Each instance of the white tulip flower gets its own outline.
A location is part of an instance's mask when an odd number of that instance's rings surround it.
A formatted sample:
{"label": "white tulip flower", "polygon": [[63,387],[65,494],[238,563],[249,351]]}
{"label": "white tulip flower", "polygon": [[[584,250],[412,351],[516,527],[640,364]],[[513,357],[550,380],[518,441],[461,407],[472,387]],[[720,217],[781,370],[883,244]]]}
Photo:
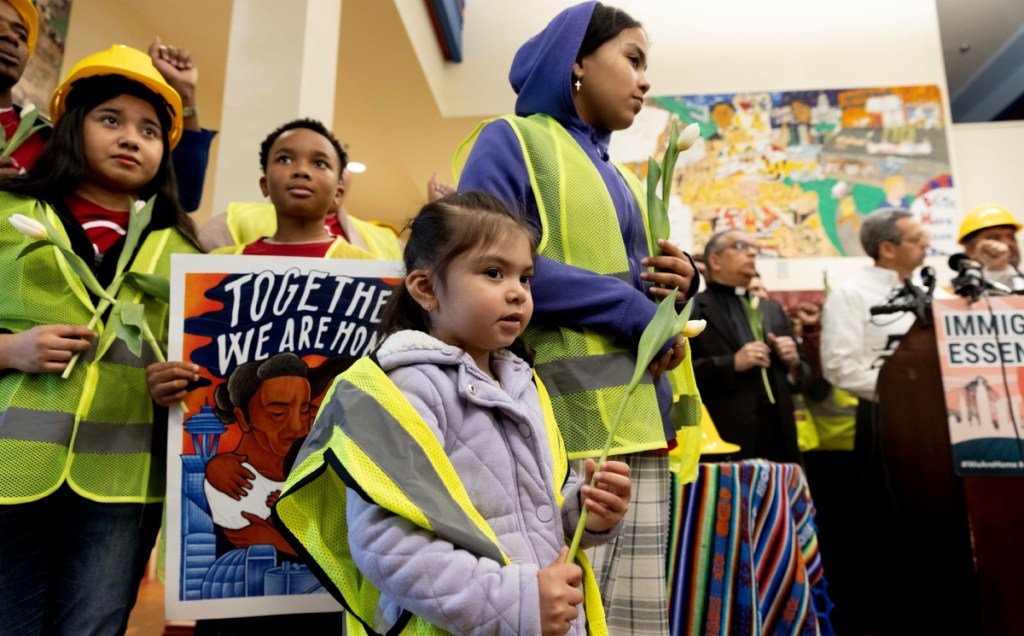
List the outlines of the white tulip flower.
{"label": "white tulip flower", "polygon": [[14,214],[9,218],[9,222],[21,233],[30,238],[35,239],[44,239],[48,236],[46,227],[38,221],[29,217],[19,214]]}
{"label": "white tulip flower", "polygon": [[701,334],[706,329],[706,320],[701,319],[699,320],[688,320],[683,331],[681,333],[684,337],[689,338],[695,337]]}
{"label": "white tulip flower", "polygon": [[700,136],[700,129],[699,125],[695,123],[690,123],[680,134],[677,143],[677,149],[681,152],[688,150],[696,141]]}

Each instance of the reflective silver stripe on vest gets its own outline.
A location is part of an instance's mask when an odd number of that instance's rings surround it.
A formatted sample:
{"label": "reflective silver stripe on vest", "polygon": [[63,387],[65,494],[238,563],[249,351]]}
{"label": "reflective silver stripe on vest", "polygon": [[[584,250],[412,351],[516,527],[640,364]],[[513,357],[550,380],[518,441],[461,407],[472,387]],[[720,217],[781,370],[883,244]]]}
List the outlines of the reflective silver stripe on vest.
{"label": "reflective silver stripe on vest", "polygon": [[[611,387],[628,385],[635,371],[636,359],[631,353],[617,352],[591,356],[567,358],[536,365],[536,370],[552,398],[563,395],[597,390]],[[646,370],[641,378],[641,384],[653,384],[653,377]]]}
{"label": "reflective silver stripe on vest", "polygon": [[15,440],[52,443],[67,446],[70,442],[74,426],[74,414],[55,411],[42,411],[9,406],[0,416],[0,439],[10,439]]}
{"label": "reflective silver stripe on vest", "polygon": [[633,284],[633,277],[631,273],[627,271],[628,272],[621,272],[606,274],[608,276],[629,284],[631,287]]}
{"label": "reflective silver stripe on vest", "polygon": [[[123,339],[117,338],[112,343],[102,357],[100,362],[117,364],[134,367],[144,368],[157,361],[150,345],[144,342],[142,344],[141,358],[130,351]],[[94,346],[91,350],[95,350]]]}
{"label": "reflective silver stripe on vest", "polygon": [[152,447],[153,426],[148,423],[119,424],[103,422],[80,421],[73,449],[74,453],[112,454],[150,453]]}
{"label": "reflective silver stripe on vest", "polygon": [[421,510],[438,536],[458,546],[502,564],[504,560],[497,546],[483,534],[460,506],[447,494],[448,490],[418,443],[392,415],[374,398],[348,382],[341,380],[336,386],[331,405],[337,407],[339,401],[344,411],[335,420],[342,429],[401,489],[417,508]]}

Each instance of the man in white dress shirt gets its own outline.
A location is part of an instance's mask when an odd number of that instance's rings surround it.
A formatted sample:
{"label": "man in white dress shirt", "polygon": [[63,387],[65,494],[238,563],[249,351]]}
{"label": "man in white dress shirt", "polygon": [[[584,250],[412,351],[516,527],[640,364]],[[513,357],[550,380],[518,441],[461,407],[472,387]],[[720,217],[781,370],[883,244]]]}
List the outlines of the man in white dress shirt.
{"label": "man in white dress shirt", "polygon": [[854,451],[830,451],[827,462],[807,463],[808,479],[819,513],[819,528],[823,562],[828,572],[830,591],[836,606],[833,618],[837,633],[883,632],[893,611],[891,604],[898,595],[885,584],[893,576],[885,568],[893,566],[886,552],[892,540],[884,534],[894,515],[886,484],[877,427],[876,384],[881,363],[894,347],[896,339],[906,333],[915,321],[912,312],[872,316],[869,308],[886,303],[893,289],[902,285],[923,263],[929,244],[928,235],[908,211],[898,208],[881,208],[863,219],[860,235],[862,247],[875,262],[831,291],[823,307],[821,357],[823,375],[830,383],[858,397]]}

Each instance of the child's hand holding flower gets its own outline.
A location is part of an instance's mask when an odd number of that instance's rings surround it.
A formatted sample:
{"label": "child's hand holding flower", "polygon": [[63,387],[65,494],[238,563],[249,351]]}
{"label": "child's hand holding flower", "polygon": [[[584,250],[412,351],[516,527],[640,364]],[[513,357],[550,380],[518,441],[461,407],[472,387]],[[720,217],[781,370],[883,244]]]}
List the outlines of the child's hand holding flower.
{"label": "child's hand holding flower", "polygon": [[[73,249],[69,241],[49,220],[44,206],[37,202],[36,211],[38,219],[19,214],[13,215],[7,220],[22,234],[33,240],[17,256],[21,258],[39,249],[52,246],[78,276],[82,284],[99,299],[92,316],[83,333],[96,334],[93,330],[110,309],[105,328],[111,330],[137,356],[141,356],[142,342],[147,342],[159,363],[167,360],[146,319],[144,304],[128,300],[118,300],[117,296],[123,283],[127,282],[143,293],[166,303],[169,299],[169,282],[165,277],[132,271],[129,268],[144,229],[148,227],[156,199],[155,195],[148,202],[134,201],[122,250],[117,263],[112,282],[105,288],[101,286],[91,269]],[[68,379],[81,353],[90,347],[74,349],[63,369],[62,377]],[[97,360],[109,349],[112,339],[108,339],[105,346],[101,338],[96,355]],[[186,412],[185,404],[181,402],[180,407]]]}
{"label": "child's hand holding flower", "polygon": [[567,562],[569,549],[563,546],[555,562],[540,570],[537,575],[540,613],[541,636],[553,636],[565,634],[571,629],[571,625],[579,616],[579,605],[584,601],[584,595],[580,587],[584,573],[578,564]]}
{"label": "child's hand holding flower", "polygon": [[89,349],[92,340],[98,335],[86,327],[74,325],[40,325],[19,333],[6,335],[0,350],[0,359],[4,360],[8,367],[27,373],[62,373],[73,356]]}
{"label": "child's hand holding flower", "polygon": [[620,461],[605,461],[599,473],[594,474],[596,463],[593,459],[586,459],[585,464],[585,484],[581,488],[582,504],[589,512],[585,527],[590,532],[604,532],[614,527],[626,513],[631,494],[630,466]]}

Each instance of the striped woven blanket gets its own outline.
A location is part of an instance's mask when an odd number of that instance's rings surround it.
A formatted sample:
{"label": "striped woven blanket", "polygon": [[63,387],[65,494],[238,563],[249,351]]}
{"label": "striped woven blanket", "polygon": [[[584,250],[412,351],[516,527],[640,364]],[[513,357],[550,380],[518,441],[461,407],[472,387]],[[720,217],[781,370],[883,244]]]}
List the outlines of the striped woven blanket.
{"label": "striped woven blanket", "polygon": [[668,554],[670,627],[673,635],[833,635],[828,616],[831,607],[817,543],[813,502],[803,473],[798,465],[755,461],[736,463],[701,463],[696,481],[681,487],[673,481],[672,529]]}

